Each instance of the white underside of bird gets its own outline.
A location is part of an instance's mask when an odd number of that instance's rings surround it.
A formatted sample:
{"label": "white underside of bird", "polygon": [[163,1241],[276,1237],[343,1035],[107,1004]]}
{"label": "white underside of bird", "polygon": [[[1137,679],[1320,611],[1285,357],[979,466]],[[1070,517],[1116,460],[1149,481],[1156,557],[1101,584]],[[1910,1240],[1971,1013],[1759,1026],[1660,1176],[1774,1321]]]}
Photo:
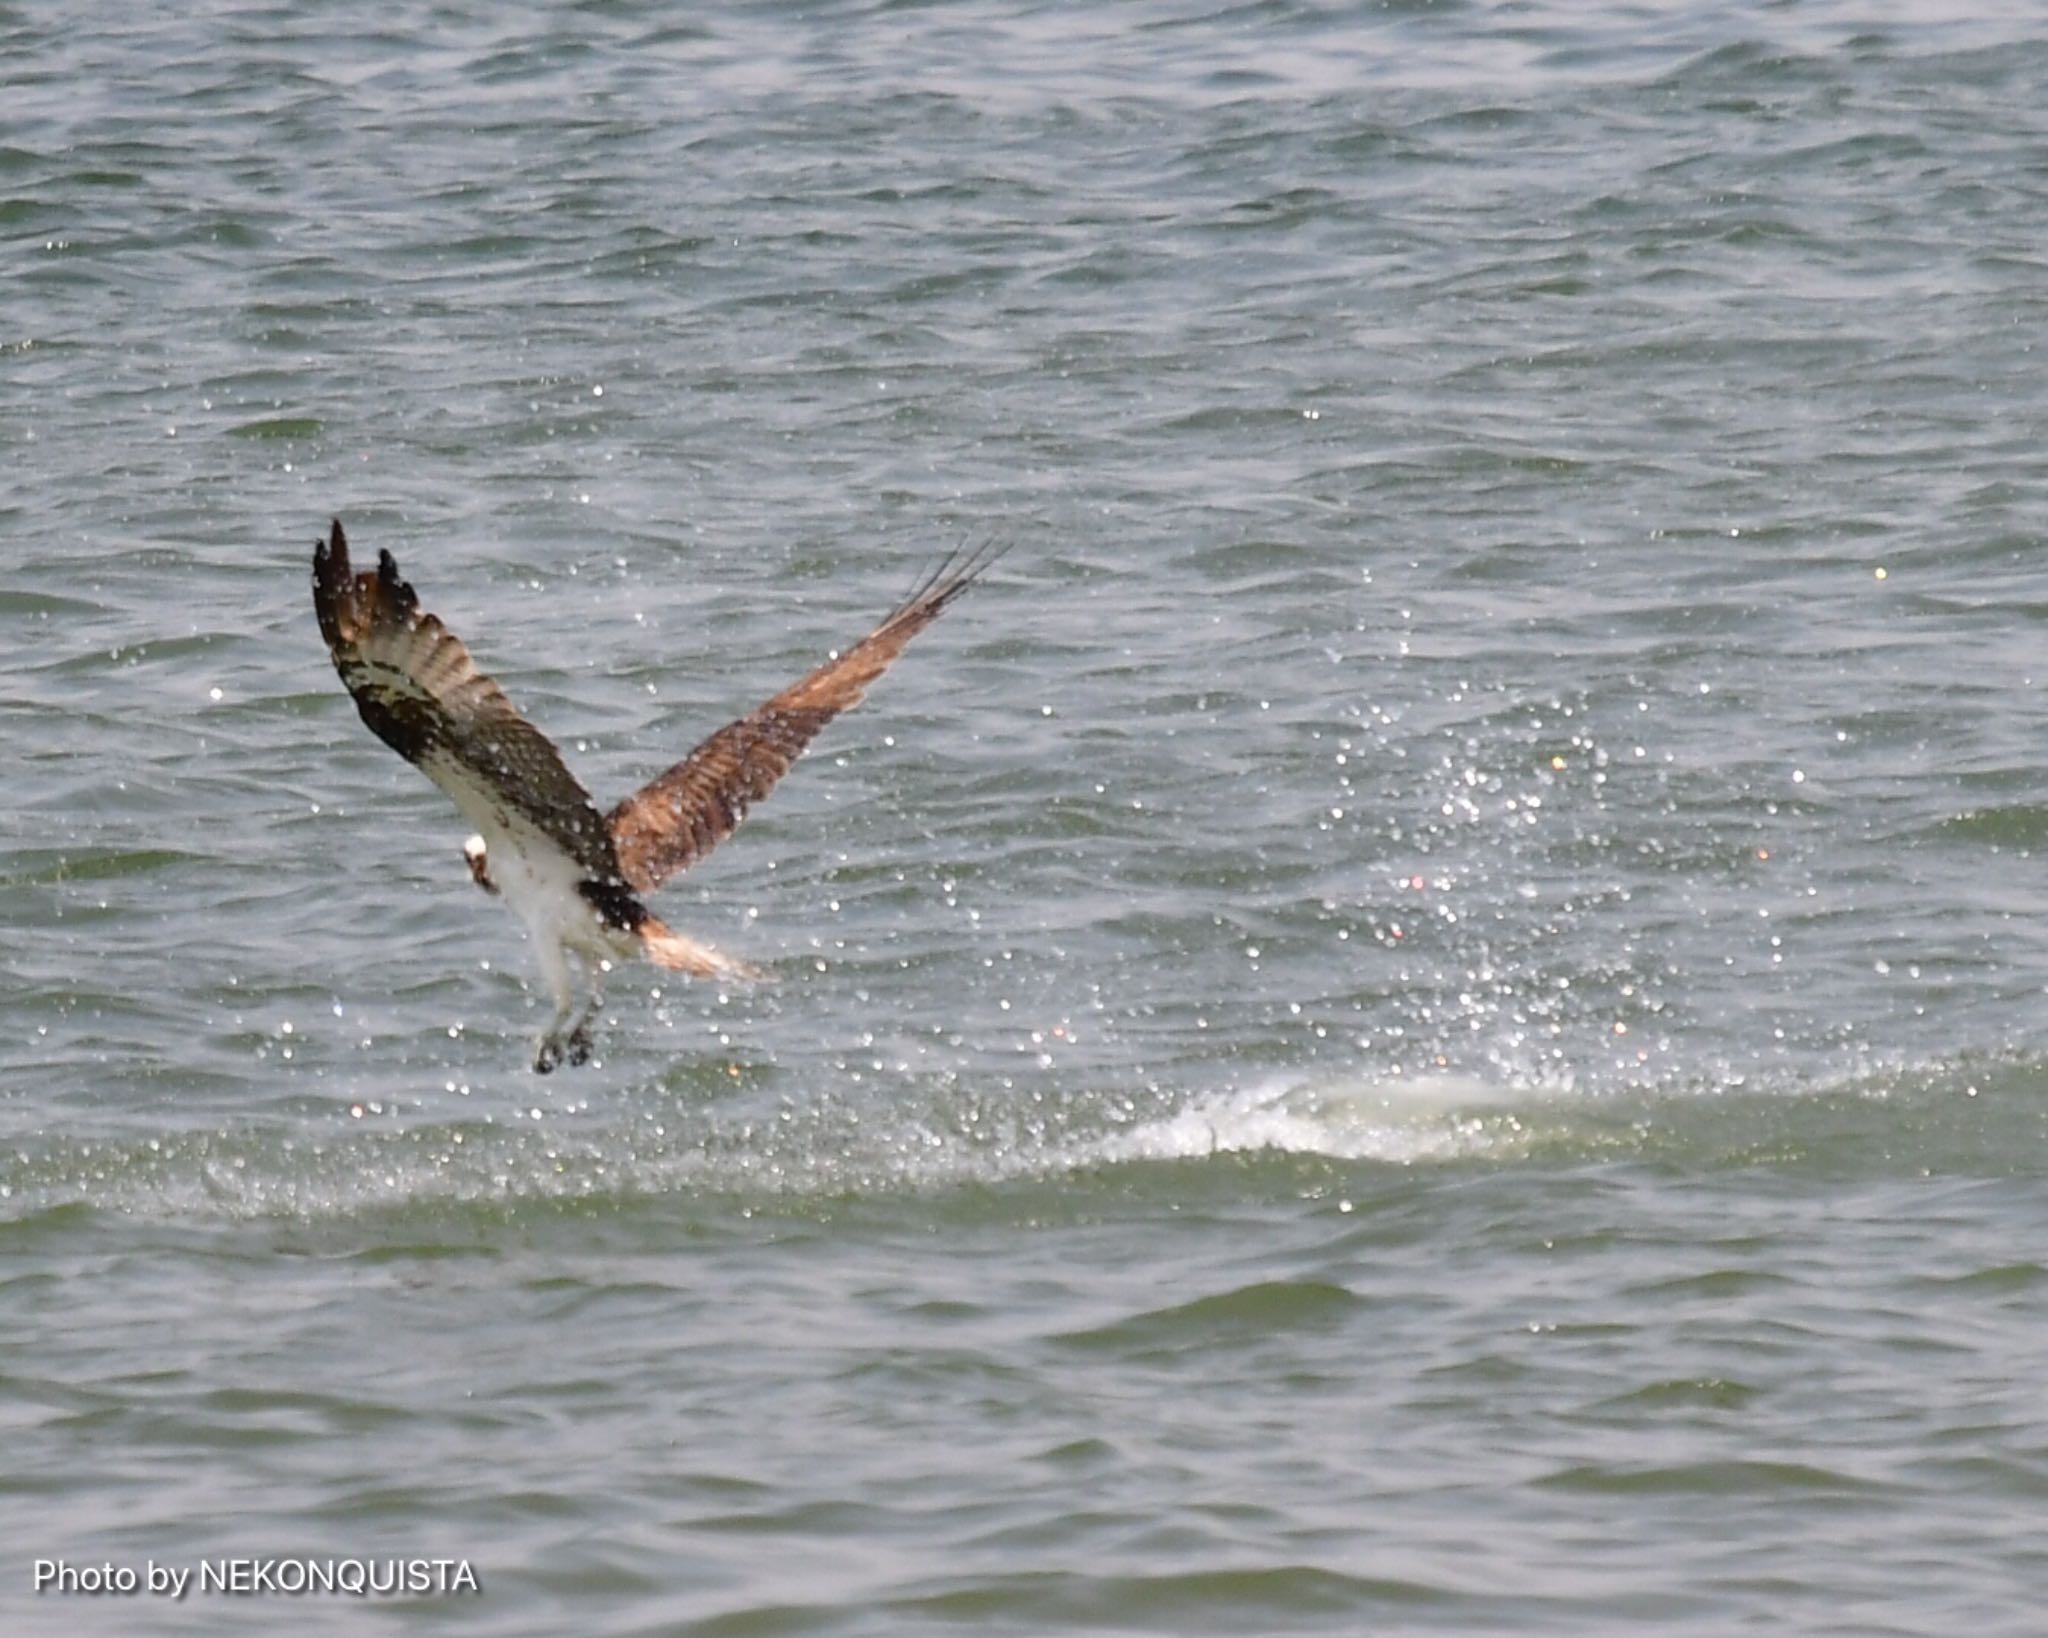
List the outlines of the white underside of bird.
{"label": "white underside of bird", "polygon": [[[602,1011],[607,980],[614,969],[641,956],[662,967],[704,977],[762,982],[767,973],[680,934],[653,918],[634,931],[607,922],[583,891],[583,873],[569,856],[555,850],[535,851],[520,847],[512,830],[494,826],[467,839],[463,850],[473,876],[484,889],[501,897],[523,926],[555,1008],[537,1046],[536,1067],[549,1069],[562,1060],[581,1065],[593,1054],[590,1027]],[[589,995],[583,1009],[576,1009],[578,967]]]}

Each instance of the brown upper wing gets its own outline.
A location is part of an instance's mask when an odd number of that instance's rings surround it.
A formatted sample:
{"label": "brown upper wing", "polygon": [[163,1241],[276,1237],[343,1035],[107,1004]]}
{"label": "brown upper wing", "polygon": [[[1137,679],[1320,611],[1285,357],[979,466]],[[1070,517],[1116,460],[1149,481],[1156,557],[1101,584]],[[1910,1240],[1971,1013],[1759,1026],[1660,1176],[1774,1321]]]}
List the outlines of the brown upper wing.
{"label": "brown upper wing", "polygon": [[367,726],[444,790],[480,831],[547,841],[568,854],[588,876],[611,884],[620,880],[610,834],[587,791],[564,764],[555,746],[517,712],[497,683],[477,668],[465,646],[432,613],[421,614],[413,588],[401,578],[391,553],[381,551],[377,571],[352,575],[343,528],[336,519],[328,539],[315,545],[312,579],[316,614],[336,667]]}
{"label": "brown upper wing", "polygon": [[765,797],[827,721],[857,702],[916,634],[923,630],[1001,554],[984,548],[947,558],[905,602],[862,641],[704,741],[688,757],[618,804],[607,817],[619,867],[628,885],[645,893],[702,858],[737,828],[751,803]]}

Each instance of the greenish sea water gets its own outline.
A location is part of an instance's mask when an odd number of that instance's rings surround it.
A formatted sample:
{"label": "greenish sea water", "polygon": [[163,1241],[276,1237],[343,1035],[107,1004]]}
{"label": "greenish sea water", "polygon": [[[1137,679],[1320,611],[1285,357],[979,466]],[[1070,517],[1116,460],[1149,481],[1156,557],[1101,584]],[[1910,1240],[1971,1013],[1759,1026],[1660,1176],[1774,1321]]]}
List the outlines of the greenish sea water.
{"label": "greenish sea water", "polygon": [[[515,1634],[2037,1634],[2048,1580],[2048,1028],[2048,727],[2041,350],[2048,333],[2048,28],[2024,8],[1444,3],[833,4],[310,7],[225,0],[172,12],[0,4],[0,1626],[9,1632],[386,1631],[405,1623]],[[455,812],[357,722],[312,622],[310,546],[336,513],[364,555],[383,549],[608,800],[865,629],[957,545],[1010,550],[718,852],[657,902],[668,920],[777,974],[749,991],[630,973],[612,987],[598,1065],[539,1079],[526,1066],[545,1010],[516,924],[468,884]],[[440,1559],[472,1567],[477,1593],[39,1593],[35,1568]]]}

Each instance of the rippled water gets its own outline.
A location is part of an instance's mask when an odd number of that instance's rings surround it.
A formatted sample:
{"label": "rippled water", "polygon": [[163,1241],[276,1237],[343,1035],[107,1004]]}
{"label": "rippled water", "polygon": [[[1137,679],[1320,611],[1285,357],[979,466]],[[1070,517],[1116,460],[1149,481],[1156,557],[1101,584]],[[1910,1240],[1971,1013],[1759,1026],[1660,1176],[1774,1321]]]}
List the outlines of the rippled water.
{"label": "rippled water", "polygon": [[[1490,5],[914,5],[301,8],[223,3],[139,16],[0,4],[0,733],[11,775],[0,811],[0,1618],[10,1631],[356,1630],[400,1612],[493,1633],[2038,1632],[2048,1458],[2048,1095],[2040,363],[2048,305],[2048,35],[2024,8]],[[956,544],[1011,552],[661,910],[780,979],[730,994],[637,973],[613,990],[600,1066],[541,1080],[524,1067],[543,1014],[515,923],[467,883],[453,810],[361,728],[317,640],[309,547],[332,513],[406,573],[607,800],[856,635]],[[480,1597],[65,1598],[33,1591],[33,1561],[181,1565],[256,1555],[467,1558]]]}

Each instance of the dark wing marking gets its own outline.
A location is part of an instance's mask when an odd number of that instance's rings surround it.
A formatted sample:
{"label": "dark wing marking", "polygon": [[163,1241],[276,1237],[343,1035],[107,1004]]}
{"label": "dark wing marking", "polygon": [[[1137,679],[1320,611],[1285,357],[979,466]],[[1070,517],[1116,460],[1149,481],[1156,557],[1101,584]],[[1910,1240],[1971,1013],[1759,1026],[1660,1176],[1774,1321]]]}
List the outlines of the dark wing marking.
{"label": "dark wing marking", "polygon": [[971,553],[956,552],[939,564],[897,609],[859,643],[702,742],[689,756],[616,806],[607,817],[621,872],[630,887],[645,893],[701,859],[737,828],[750,804],[766,796],[826,722],[855,703],[910,642],[1002,554],[985,547]]}
{"label": "dark wing marking", "polygon": [[336,519],[328,540],[316,543],[312,570],[315,611],[338,671],[368,728],[435,782],[480,830],[551,843],[601,883],[620,880],[608,828],[586,790],[565,765],[555,745],[517,713],[498,684],[476,667],[467,649],[434,615],[420,613],[416,595],[385,550],[374,573],[352,574],[343,529]]}

